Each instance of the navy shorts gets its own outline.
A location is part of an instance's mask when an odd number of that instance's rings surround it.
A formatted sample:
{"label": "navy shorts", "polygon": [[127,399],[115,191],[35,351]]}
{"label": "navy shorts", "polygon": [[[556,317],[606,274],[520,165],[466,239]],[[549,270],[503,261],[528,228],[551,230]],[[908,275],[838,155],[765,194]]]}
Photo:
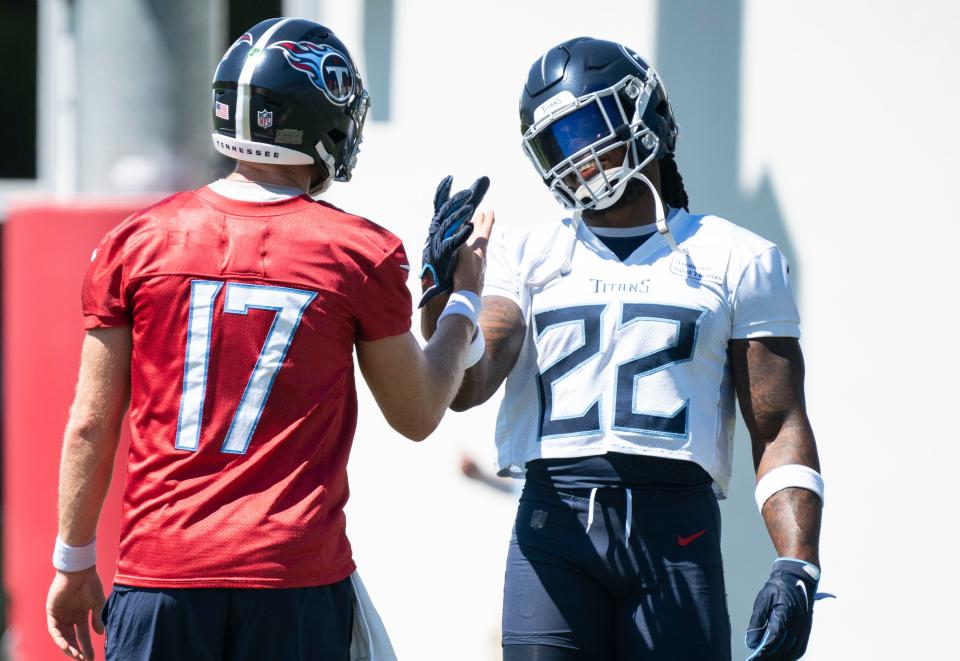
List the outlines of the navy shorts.
{"label": "navy shorts", "polygon": [[285,589],[156,589],[114,585],[103,611],[106,634],[106,660],[111,661],[249,661],[266,659],[348,661],[351,638],[353,603],[352,585],[348,579],[326,586]]}
{"label": "navy shorts", "polygon": [[729,617],[727,612],[720,544],[720,517],[718,504],[709,486],[670,491],[631,489],[629,536],[627,532],[627,489],[603,488],[596,490],[592,524],[589,516],[590,490],[558,491],[550,485],[533,484],[528,480],[521,497],[508,555],[505,581],[503,619],[503,645],[530,645],[560,647],[578,651],[577,660],[725,661],[731,658]]}

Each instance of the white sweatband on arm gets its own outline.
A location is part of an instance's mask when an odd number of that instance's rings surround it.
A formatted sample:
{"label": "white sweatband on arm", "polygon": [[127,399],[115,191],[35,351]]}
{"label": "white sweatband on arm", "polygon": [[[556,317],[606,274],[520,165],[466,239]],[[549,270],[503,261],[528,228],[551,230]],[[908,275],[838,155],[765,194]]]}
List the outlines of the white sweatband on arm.
{"label": "white sweatband on arm", "polygon": [[53,557],[53,565],[57,570],[65,572],[78,572],[96,565],[96,539],[85,546],[74,547],[66,544],[57,536]]}
{"label": "white sweatband on arm", "polygon": [[765,474],[757,484],[755,491],[755,497],[758,508],[762,511],[763,505],[774,494],[786,488],[799,488],[814,492],[823,502],[824,496],[824,483],[820,474],[808,466],[797,464],[790,464],[777,467]]}
{"label": "white sweatband on arm", "polygon": [[438,325],[444,318],[454,315],[460,315],[469,319],[473,327],[476,329],[481,308],[481,300],[480,296],[473,292],[468,290],[459,290],[450,294],[447,304],[439,316],[437,323]]}
{"label": "white sweatband on arm", "polygon": [[485,341],[482,329],[478,324],[474,337],[468,349],[464,362],[464,368],[469,369],[478,363],[483,357],[485,350]]}

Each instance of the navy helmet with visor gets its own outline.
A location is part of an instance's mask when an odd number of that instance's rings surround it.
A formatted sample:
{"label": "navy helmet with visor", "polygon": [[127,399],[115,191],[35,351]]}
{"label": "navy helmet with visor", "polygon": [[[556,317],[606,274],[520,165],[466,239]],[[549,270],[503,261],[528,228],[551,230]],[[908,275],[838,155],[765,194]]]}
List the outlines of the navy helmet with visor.
{"label": "navy helmet with visor", "polygon": [[[603,209],[618,200],[628,181],[652,160],[673,153],[678,129],[664,88],[655,70],[632,51],[616,43],[581,37],[564,43],[550,50],[533,65],[523,92],[520,106],[524,148],[541,177],[562,204],[571,209]],[[601,156],[623,149],[615,167],[602,168]]]}

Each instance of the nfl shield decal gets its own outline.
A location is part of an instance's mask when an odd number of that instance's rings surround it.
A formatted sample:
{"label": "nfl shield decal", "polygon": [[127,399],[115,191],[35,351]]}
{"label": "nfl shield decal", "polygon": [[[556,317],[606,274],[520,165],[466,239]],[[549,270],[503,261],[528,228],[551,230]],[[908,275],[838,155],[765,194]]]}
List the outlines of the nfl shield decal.
{"label": "nfl shield decal", "polygon": [[257,112],[257,125],[261,128],[266,129],[272,127],[273,123],[273,111],[262,110]]}
{"label": "nfl shield decal", "polygon": [[314,86],[325,94],[329,100],[337,105],[344,105],[353,95],[355,84],[355,74],[349,61],[343,54],[326,45],[303,41],[298,42],[288,41],[281,41],[270,45],[268,49],[279,49],[290,66],[306,75]]}
{"label": "nfl shield decal", "polygon": [[532,514],[530,524],[531,528],[536,529],[542,529],[546,522],[548,514],[546,511],[537,509]]}

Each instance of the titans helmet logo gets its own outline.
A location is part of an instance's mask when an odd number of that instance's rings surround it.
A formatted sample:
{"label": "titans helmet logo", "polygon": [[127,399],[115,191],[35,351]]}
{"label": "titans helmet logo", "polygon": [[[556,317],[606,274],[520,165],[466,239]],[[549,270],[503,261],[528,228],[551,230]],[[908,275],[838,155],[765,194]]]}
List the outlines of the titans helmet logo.
{"label": "titans helmet logo", "polygon": [[324,93],[330,101],[337,105],[344,105],[352,96],[355,85],[355,76],[352,66],[344,55],[326,45],[303,41],[298,42],[282,41],[270,45],[269,49],[279,49],[290,66],[304,73],[315,87]]}

